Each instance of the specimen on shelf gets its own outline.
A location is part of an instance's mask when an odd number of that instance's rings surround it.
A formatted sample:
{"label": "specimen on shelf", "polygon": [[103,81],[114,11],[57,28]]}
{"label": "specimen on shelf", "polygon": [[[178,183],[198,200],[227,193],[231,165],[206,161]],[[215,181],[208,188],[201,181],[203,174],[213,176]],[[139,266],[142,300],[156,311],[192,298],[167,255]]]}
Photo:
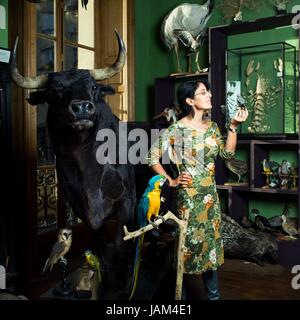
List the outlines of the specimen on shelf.
{"label": "specimen on shelf", "polygon": [[249,112],[249,116],[245,123],[240,126],[239,133],[248,134],[285,134],[297,132],[297,112],[296,99],[297,95],[296,86],[297,81],[296,62],[296,48],[290,44],[285,42],[272,43],[259,45],[254,45],[237,48],[226,49],[226,63],[227,67],[226,78],[226,106],[228,110],[236,104],[237,97],[242,96],[246,100],[245,104]]}
{"label": "specimen on shelf", "polygon": [[224,1],[219,1],[216,5],[216,9],[217,9],[221,12],[224,22],[240,22],[243,20],[242,13],[244,9],[259,12],[259,8],[265,3],[261,0],[222,0]]}
{"label": "specimen on shelf", "polygon": [[275,8],[277,12],[277,14],[285,14],[287,13],[287,9],[286,6],[289,1],[290,0],[269,0],[269,1]]}
{"label": "specimen on shelf", "polygon": [[241,160],[234,158],[232,158],[228,160],[225,160],[226,167],[233,173],[238,176],[238,180],[235,182],[226,182],[225,185],[239,185],[243,184],[244,185],[249,183],[242,183],[241,180],[242,176],[244,176],[249,170],[248,162],[246,161]]}
{"label": "specimen on shelf", "polygon": [[[251,59],[247,65],[245,73],[246,77],[245,81],[246,87],[249,87],[251,82],[251,78],[253,79],[255,90],[254,92],[250,89],[247,96],[248,105],[249,109],[253,111],[252,121],[249,127],[247,128],[249,133],[261,133],[266,132],[270,130],[270,126],[268,124],[264,124],[264,120],[268,117],[268,113],[272,107],[276,105],[276,99],[275,95],[282,89],[274,87],[269,85],[270,80],[264,76],[264,72],[259,72],[261,63],[257,60],[256,65],[254,68],[255,61]],[[276,70],[279,70],[279,66],[282,67],[282,66],[279,62],[273,65],[276,65]],[[282,75],[281,77],[281,84],[282,82]]]}
{"label": "specimen on shelf", "polygon": [[177,121],[179,116],[181,115],[181,111],[179,107],[177,105],[173,104],[171,106],[167,107],[160,113],[153,117],[153,120],[155,120],[162,117],[166,117],[165,118],[168,123],[173,123]]}
{"label": "specimen on shelf", "polygon": [[187,55],[189,62],[189,68],[188,72],[191,73],[191,59],[190,61],[191,54],[196,54],[195,61],[198,72],[203,72],[198,63],[199,50],[205,39],[207,34],[207,23],[211,16],[215,1],[216,0],[207,0],[204,4],[192,3],[183,3],[177,6],[173,9],[165,16],[161,25],[161,38],[165,45],[170,50],[174,50],[176,55],[177,69],[177,73],[182,73],[178,52],[181,43],[187,50]]}
{"label": "specimen on shelf", "polygon": [[263,175],[267,176],[266,177],[266,185],[261,188],[275,188],[280,186],[280,180],[278,174],[278,170],[280,166],[280,165],[278,162],[274,161],[267,161],[267,159],[263,159],[262,163]]}
{"label": "specimen on shelf", "polygon": [[290,186],[291,182],[290,180],[290,176],[292,169],[292,165],[289,161],[285,160],[282,160],[282,162],[279,167],[278,170],[278,175],[281,181],[281,188],[286,189]]}

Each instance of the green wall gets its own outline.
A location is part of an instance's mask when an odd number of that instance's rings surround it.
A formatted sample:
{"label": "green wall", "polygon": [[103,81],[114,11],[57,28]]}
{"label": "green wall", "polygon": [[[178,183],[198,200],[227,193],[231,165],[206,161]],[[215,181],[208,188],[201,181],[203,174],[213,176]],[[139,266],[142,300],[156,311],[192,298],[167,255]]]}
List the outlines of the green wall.
{"label": "green wall", "polygon": [[[6,12],[6,16],[5,20],[6,24],[5,29],[0,29],[0,47],[2,47],[7,48],[8,46],[8,0],[0,0],[0,6],[3,6],[4,7]],[[0,18],[1,20],[1,15]],[[2,9],[1,7],[0,8]]]}
{"label": "green wall", "polygon": [[[160,28],[163,18],[174,8],[186,1],[178,0],[135,0],[135,40],[136,48],[135,47],[136,56],[136,120],[141,121],[145,121],[150,120],[150,110],[154,108],[154,86],[155,78],[160,77],[164,77],[176,71],[176,61],[174,52],[168,52],[160,38]],[[244,21],[276,15],[275,9],[271,6],[269,1],[265,1],[263,5],[256,11],[243,10],[243,19]],[[224,25],[225,23],[217,7],[222,0],[216,0],[215,6],[210,21],[209,19],[208,26]],[[206,43],[200,55],[200,66],[205,67],[208,63],[208,48]],[[290,0],[287,9],[290,13],[293,6],[299,4],[299,0]],[[185,68],[184,61],[185,63],[184,50],[181,50],[182,67]],[[194,0],[186,2],[203,4],[207,0]]]}

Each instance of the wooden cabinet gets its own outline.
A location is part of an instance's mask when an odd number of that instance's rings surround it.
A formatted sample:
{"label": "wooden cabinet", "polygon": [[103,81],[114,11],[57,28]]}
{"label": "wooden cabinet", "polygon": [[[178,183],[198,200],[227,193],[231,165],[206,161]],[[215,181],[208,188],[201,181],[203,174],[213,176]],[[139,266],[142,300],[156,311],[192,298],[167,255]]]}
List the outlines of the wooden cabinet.
{"label": "wooden cabinet", "polygon": [[[291,188],[263,188],[266,184],[266,178],[263,174],[262,165],[263,160],[273,160],[276,155],[280,154],[283,160],[287,157],[291,157],[297,170],[297,176],[299,177],[300,154],[299,150],[299,132],[292,135],[284,134],[280,136],[262,135],[239,134],[238,139],[237,154],[242,151],[244,160],[248,161],[249,167],[249,173],[245,180],[247,185],[225,185],[230,179],[229,171],[223,162],[218,158],[216,166],[216,175],[217,187],[220,195],[222,210],[238,221],[244,216],[249,214],[252,209],[259,206],[263,208],[260,213],[266,216],[274,216],[282,214],[283,209],[286,204],[291,208],[292,214],[297,220],[297,226],[300,227],[300,218],[299,179],[295,180],[295,185]],[[210,45],[210,68],[209,79],[213,95],[213,99],[212,120],[216,121],[224,135],[226,135],[225,121],[225,117],[221,112],[220,106],[226,104],[226,51],[233,36],[238,35],[244,35],[245,39],[251,33],[258,31],[267,30],[271,31],[284,26],[290,26],[293,15],[289,14],[226,26],[211,28],[209,33]],[[279,263],[285,266],[290,267],[296,264],[300,264],[300,242],[299,235],[297,240],[278,240],[279,250]],[[299,122],[299,110],[296,119]],[[299,74],[297,74],[297,81],[299,81]]]}

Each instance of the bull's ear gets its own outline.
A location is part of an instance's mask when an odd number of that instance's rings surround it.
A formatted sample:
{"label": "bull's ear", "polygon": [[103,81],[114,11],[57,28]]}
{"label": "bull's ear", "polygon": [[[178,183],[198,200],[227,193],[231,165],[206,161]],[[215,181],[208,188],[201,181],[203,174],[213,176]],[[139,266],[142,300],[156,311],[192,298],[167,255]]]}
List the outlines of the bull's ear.
{"label": "bull's ear", "polygon": [[102,96],[111,95],[115,94],[115,89],[113,87],[109,86],[101,86],[100,91]]}
{"label": "bull's ear", "polygon": [[47,90],[39,90],[41,91],[32,92],[30,93],[29,98],[25,99],[32,105],[36,105],[45,103],[47,101],[48,95]]}

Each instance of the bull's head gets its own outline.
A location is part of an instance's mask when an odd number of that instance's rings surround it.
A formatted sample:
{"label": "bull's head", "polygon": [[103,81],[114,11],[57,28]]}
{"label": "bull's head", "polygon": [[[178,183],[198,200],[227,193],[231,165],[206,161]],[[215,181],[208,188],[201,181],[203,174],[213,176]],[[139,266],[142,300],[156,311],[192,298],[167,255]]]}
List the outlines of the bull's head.
{"label": "bull's head", "polygon": [[[101,101],[104,95],[114,93],[114,91],[110,86],[98,85],[96,81],[110,78],[120,71],[124,65],[126,60],[126,52],[124,43],[116,30],[116,35],[118,40],[119,50],[118,58],[112,66],[101,69],[87,70],[80,70],[72,69],[68,71],[51,73],[34,77],[24,77],[19,72],[16,63],[16,56],[17,40],[15,43],[11,61],[11,74],[13,79],[18,86],[29,89],[40,89],[35,92],[31,92],[28,102],[33,105],[41,104],[47,102],[49,106],[48,120],[55,121],[54,125],[57,129],[70,127],[79,131],[90,128],[94,125],[95,119],[97,112],[96,104]],[[106,115],[112,113],[106,104],[102,104],[100,108],[108,110],[102,110],[101,114]],[[102,124],[105,125],[105,119],[102,119]]]}

